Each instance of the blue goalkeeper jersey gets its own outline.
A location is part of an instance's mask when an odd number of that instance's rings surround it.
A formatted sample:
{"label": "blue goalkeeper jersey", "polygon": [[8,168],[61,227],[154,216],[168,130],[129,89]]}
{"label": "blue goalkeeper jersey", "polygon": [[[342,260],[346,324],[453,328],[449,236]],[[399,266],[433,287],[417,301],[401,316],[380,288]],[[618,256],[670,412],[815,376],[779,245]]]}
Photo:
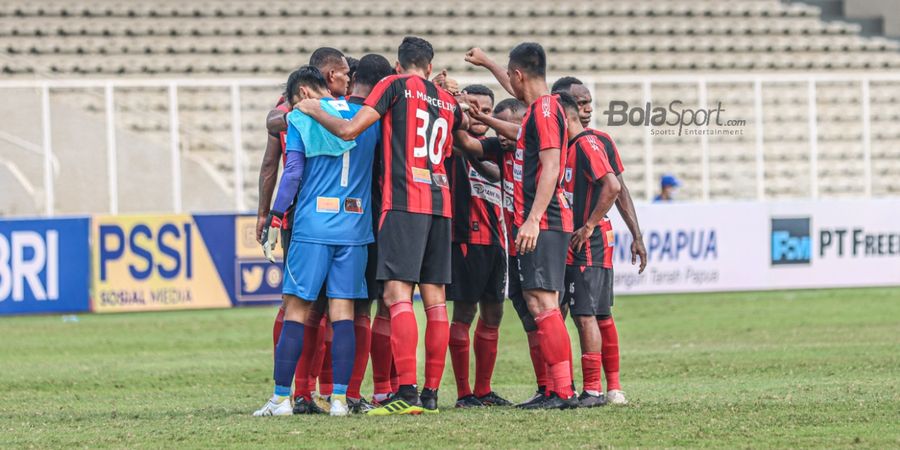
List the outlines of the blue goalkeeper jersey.
{"label": "blue goalkeeper jersey", "polygon": [[[302,185],[295,201],[295,214],[291,241],[335,245],[363,245],[374,242],[371,193],[375,150],[380,134],[379,124],[375,123],[357,137],[355,147],[339,156],[324,155],[307,158],[303,172]],[[307,152],[299,131],[288,120],[285,151]],[[325,99],[348,121],[361,109],[361,105],[348,102],[342,99]],[[301,114],[296,111],[291,114]]]}

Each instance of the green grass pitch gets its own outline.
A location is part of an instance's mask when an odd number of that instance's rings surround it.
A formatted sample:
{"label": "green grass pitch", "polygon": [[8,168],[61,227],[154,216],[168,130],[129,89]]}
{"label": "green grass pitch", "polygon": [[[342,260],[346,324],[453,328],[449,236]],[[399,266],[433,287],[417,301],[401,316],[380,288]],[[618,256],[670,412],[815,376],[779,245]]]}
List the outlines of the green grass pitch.
{"label": "green grass pitch", "polygon": [[[479,447],[499,448],[702,447],[733,448],[899,448],[900,436],[900,288],[755,293],[619,297],[615,310],[622,351],[622,381],[632,403],[628,406],[568,411],[518,411],[511,409],[454,410],[455,390],[450,362],[445,370],[439,416],[373,418],[361,416],[346,418],[314,417],[254,418],[249,415],[271,395],[271,324],[275,308],[80,316],[78,322],[65,322],[58,316],[0,318],[0,448],[112,447],[201,448],[244,447],[312,448]],[[521,401],[533,391],[533,377],[524,334],[512,308],[507,307],[493,388],[513,401]],[[363,394],[372,393],[368,379]]]}

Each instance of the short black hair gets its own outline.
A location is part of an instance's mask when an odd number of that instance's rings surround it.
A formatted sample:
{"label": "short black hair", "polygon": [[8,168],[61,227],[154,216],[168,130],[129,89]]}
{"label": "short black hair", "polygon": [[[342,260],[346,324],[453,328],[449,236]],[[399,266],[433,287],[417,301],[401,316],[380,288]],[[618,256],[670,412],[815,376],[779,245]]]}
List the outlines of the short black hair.
{"label": "short black hair", "polygon": [[513,98],[507,98],[497,103],[493,110],[493,114],[498,114],[503,111],[508,110],[515,114],[525,110],[526,106],[523,102],[517,99]]}
{"label": "short black hair", "polygon": [[310,65],[305,65],[291,73],[285,87],[285,97],[288,101],[298,90],[302,86],[320,90],[327,90],[327,85],[324,77],[317,67]]}
{"label": "short black hair", "polygon": [[576,77],[566,76],[559,79],[553,83],[551,90],[554,93],[563,91],[568,92],[572,85],[583,85],[584,83]]}
{"label": "short black hair", "polygon": [[353,75],[354,75],[358,68],[359,62],[359,60],[350,56],[345,55],[349,68],[349,70],[348,77],[352,79]]}
{"label": "short black hair", "polygon": [[495,100],[494,94],[492,90],[486,86],[479,84],[473,84],[464,88],[463,91],[467,93],[467,94],[488,96],[491,99],[492,105]]}
{"label": "short black hair", "polygon": [[518,45],[511,50],[509,54],[510,65],[531,75],[542,77],[546,77],[546,54],[543,48],[540,44],[531,42],[525,42]]}
{"label": "short black hair", "polygon": [[393,73],[393,68],[388,60],[383,56],[376,54],[367,54],[360,59],[357,69],[355,73],[354,83],[361,85],[373,87],[383,78]]}
{"label": "short black hair", "polygon": [[406,69],[412,66],[423,69],[429,65],[433,59],[434,53],[432,45],[427,41],[421,38],[412,36],[406,36],[403,40],[398,49],[398,59],[401,66]]}
{"label": "short black hair", "polygon": [[342,58],[344,58],[344,54],[335,48],[327,47],[320,47],[311,54],[309,61],[309,65],[314,66],[321,71],[329,64],[339,64]]}
{"label": "short black hair", "polygon": [[554,94],[559,98],[560,104],[567,113],[571,112],[577,115],[579,111],[579,108],[577,102],[574,97],[569,92],[561,91]]}

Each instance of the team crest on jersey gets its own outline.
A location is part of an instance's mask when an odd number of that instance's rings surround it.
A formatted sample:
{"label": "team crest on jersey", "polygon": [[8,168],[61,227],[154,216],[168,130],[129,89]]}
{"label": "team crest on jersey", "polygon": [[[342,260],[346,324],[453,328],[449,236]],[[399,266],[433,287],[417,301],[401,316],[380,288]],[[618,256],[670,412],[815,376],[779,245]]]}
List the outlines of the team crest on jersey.
{"label": "team crest on jersey", "polygon": [[357,214],[362,214],[363,212],[362,200],[358,198],[351,198],[347,197],[344,202],[344,211],[348,213]]}
{"label": "team crest on jersey", "polygon": [[550,117],[550,98],[549,96],[545,96],[542,100],[542,106],[541,104],[543,117],[547,118]]}
{"label": "team crest on jersey", "polygon": [[572,169],[570,168],[566,168],[565,173],[565,180],[566,182],[570,182],[572,178]]}
{"label": "team crest on jersey", "polygon": [[592,149],[596,151],[600,151],[599,143],[597,141],[595,136],[589,134],[588,138],[588,142]]}
{"label": "team crest on jersey", "polygon": [[413,181],[419,183],[428,184],[432,184],[431,173],[428,169],[420,168],[413,167],[412,169]]}

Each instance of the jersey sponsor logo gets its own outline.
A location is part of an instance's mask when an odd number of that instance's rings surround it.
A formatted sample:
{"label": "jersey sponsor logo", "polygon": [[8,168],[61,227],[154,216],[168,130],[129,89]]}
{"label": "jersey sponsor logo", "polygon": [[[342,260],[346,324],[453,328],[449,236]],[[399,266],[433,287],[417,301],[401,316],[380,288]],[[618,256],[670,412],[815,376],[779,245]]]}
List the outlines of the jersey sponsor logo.
{"label": "jersey sponsor logo", "polygon": [[419,183],[428,184],[432,184],[431,173],[428,169],[414,167],[410,169],[412,169],[413,181]]}
{"label": "jersey sponsor logo", "polygon": [[322,196],[316,198],[316,211],[320,213],[325,213],[334,214],[339,213],[340,209],[340,199],[336,197],[320,197]]}
{"label": "jersey sponsor logo", "polygon": [[350,110],[349,106],[345,100],[329,100],[328,102],[335,110],[342,111],[350,111]]}
{"label": "jersey sponsor logo", "polygon": [[574,203],[574,193],[568,191],[564,191],[563,193],[568,203]]}
{"label": "jersey sponsor logo", "polygon": [[486,182],[475,180],[471,180],[471,195],[484,200],[494,205],[499,206],[503,205],[503,196],[498,186]]}
{"label": "jersey sponsor logo", "polygon": [[348,213],[357,214],[363,214],[364,210],[363,211],[362,200],[358,198],[351,198],[347,197],[344,202],[344,211]]}
{"label": "jersey sponsor logo", "polygon": [[566,209],[570,208],[570,203],[571,203],[567,197],[565,192],[561,190],[558,194],[558,198],[560,202],[561,207]]}
{"label": "jersey sponsor logo", "polygon": [[519,148],[517,148],[515,152],[515,160],[523,160],[524,158],[524,150]]}
{"label": "jersey sponsor logo", "polygon": [[434,173],[433,172],[432,177],[434,184],[440,187],[449,187],[449,182],[447,177],[446,174],[442,174]]}
{"label": "jersey sponsor logo", "polygon": [[509,196],[504,196],[503,199],[503,203],[504,207],[509,213],[513,213],[514,211],[514,201],[513,197]]}
{"label": "jersey sponsor logo", "polygon": [[517,181],[521,182],[523,179],[523,166],[520,164],[514,164],[513,169],[513,177],[515,181]]}
{"label": "jersey sponsor logo", "polygon": [[615,235],[614,231],[610,229],[606,231],[606,235],[607,245],[609,247],[614,247],[615,243]]}

